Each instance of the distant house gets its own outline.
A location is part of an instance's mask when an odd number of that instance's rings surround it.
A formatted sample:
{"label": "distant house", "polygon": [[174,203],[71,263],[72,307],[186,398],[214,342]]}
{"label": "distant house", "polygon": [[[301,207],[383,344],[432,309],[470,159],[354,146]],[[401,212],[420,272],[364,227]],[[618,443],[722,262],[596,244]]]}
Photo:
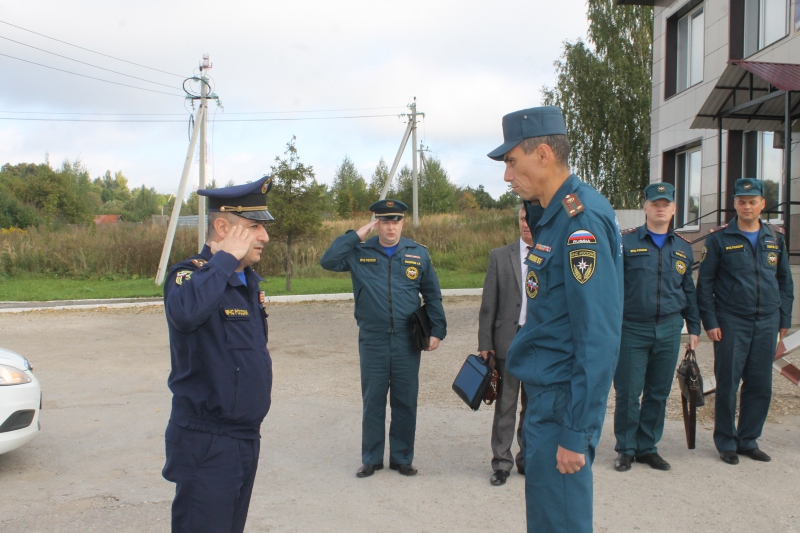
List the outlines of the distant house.
{"label": "distant house", "polygon": [[109,214],[105,215],[96,215],[93,222],[97,225],[106,225],[115,224],[123,221],[122,216],[120,215]]}

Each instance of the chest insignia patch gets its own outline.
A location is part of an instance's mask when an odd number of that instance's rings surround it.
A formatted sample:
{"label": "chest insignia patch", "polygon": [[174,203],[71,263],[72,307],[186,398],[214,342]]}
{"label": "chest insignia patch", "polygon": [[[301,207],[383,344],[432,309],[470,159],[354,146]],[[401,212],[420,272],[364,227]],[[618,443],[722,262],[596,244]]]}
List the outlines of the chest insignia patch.
{"label": "chest insignia patch", "polygon": [[415,259],[421,259],[421,256],[408,254],[405,254],[405,257]]}
{"label": "chest insignia patch", "polygon": [[677,272],[682,275],[685,274],[686,270],[686,263],[683,261],[680,260],[676,261],[675,266]]}
{"label": "chest insignia patch", "polygon": [[769,266],[773,267],[777,266],[778,262],[778,257],[777,253],[773,252],[769,252],[767,256],[767,261],[769,265]]}
{"label": "chest insignia patch", "polygon": [[596,237],[592,233],[587,230],[580,229],[574,232],[568,237],[567,246],[582,244],[597,244]]}
{"label": "chest insignia patch", "polygon": [[404,264],[408,265],[412,265],[421,266],[421,262],[417,261],[409,260],[404,260]]}
{"label": "chest insignia patch", "polygon": [[706,257],[707,253],[707,247],[704,246],[702,249],[701,254],[700,263],[702,263]]}
{"label": "chest insignia patch", "polygon": [[532,254],[529,254],[527,259],[533,263],[537,265],[542,265],[544,261],[544,258],[535,254],[531,253]]}
{"label": "chest insignia patch", "polygon": [[681,251],[675,251],[674,253],[678,256],[684,258],[682,259],[687,259],[687,257],[685,253]]}
{"label": "chest insignia patch", "polygon": [[568,194],[562,201],[562,205],[565,210],[570,218],[575,216],[584,211],[585,208],[578,196],[574,194]]}
{"label": "chest insignia patch", "polygon": [[539,282],[538,277],[535,271],[532,270],[527,273],[525,288],[527,297],[531,299],[535,298],[537,296],[539,288]]}
{"label": "chest insignia patch", "polygon": [[193,272],[189,270],[184,270],[180,271],[176,274],[175,283],[180,286],[184,281],[188,281],[190,279]]}
{"label": "chest insignia patch", "polygon": [[581,284],[585,284],[592,276],[596,269],[596,264],[597,254],[595,250],[583,249],[579,249],[570,252],[569,257],[570,261],[571,271],[575,279]]}
{"label": "chest insignia patch", "polygon": [[249,311],[246,309],[226,308],[222,310],[227,318],[234,318],[249,317]]}
{"label": "chest insignia patch", "polygon": [[733,245],[727,246],[725,247],[725,251],[732,251],[737,250],[744,249],[744,244],[739,244],[737,245]]}
{"label": "chest insignia patch", "polygon": [[535,249],[544,252],[549,253],[553,249],[549,246],[537,243],[535,246]]}
{"label": "chest insignia patch", "polygon": [[359,258],[359,262],[362,263],[377,263],[377,258]]}
{"label": "chest insignia patch", "polygon": [[418,278],[419,272],[418,268],[413,266],[411,266],[406,269],[406,276],[411,280],[415,280]]}
{"label": "chest insignia patch", "polygon": [[633,248],[635,249],[630,249],[629,252],[630,254],[645,253],[649,252],[649,249],[647,248]]}
{"label": "chest insignia patch", "polygon": [[202,259],[194,259],[190,261],[197,267],[200,268],[207,264],[207,261],[206,261]]}

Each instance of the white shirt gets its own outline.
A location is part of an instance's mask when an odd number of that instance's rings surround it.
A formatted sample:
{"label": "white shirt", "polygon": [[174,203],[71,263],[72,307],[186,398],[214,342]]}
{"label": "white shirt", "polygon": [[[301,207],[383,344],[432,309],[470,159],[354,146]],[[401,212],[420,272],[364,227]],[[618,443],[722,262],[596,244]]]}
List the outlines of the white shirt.
{"label": "white shirt", "polygon": [[528,268],[525,262],[528,255],[528,245],[520,238],[519,242],[520,246],[520,256],[522,285],[521,283],[522,302],[518,324],[520,327],[524,325],[526,321],[527,311],[527,297],[525,289],[526,281],[526,277],[528,273]]}

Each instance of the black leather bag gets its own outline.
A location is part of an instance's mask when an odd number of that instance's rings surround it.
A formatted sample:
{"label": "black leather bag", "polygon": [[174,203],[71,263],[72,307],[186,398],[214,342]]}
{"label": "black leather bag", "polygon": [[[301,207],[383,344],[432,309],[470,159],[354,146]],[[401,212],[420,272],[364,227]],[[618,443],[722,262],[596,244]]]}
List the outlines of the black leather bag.
{"label": "black leather bag", "polygon": [[426,308],[424,305],[414,311],[411,317],[412,341],[415,349],[419,351],[427,350],[429,346],[431,331],[430,323]]}
{"label": "black leather bag", "polygon": [[695,351],[687,348],[684,359],[679,366],[676,372],[678,381],[681,391],[681,398],[687,445],[689,449],[695,449],[696,439],[696,408],[704,405],[703,382],[699,367],[696,360],[696,355]]}
{"label": "black leather bag", "polygon": [[475,412],[479,409],[481,402],[485,400],[487,404],[491,404],[499,391],[500,381],[494,366],[494,358],[486,360],[476,355],[469,355],[462,366],[453,383],[452,388],[461,399]]}

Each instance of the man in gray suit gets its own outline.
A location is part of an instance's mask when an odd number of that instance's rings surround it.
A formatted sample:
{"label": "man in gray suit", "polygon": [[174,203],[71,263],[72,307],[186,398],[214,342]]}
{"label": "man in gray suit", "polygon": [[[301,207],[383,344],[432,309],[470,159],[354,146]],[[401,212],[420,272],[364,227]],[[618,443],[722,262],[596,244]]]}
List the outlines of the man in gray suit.
{"label": "man in gray suit", "polygon": [[[525,322],[527,309],[522,306],[524,289],[523,282],[527,273],[527,267],[524,262],[532,247],[532,237],[526,221],[526,211],[522,207],[517,211],[520,234],[520,239],[508,245],[492,250],[484,283],[479,319],[479,353],[485,359],[491,354],[495,354],[496,368],[502,379],[502,385],[496,402],[491,440],[493,456],[491,463],[493,472],[489,482],[493,485],[504,485],[515,463],[520,474],[525,474],[522,426],[527,398],[519,380],[506,371],[506,354],[515,335]],[[522,409],[517,435],[517,441],[520,449],[515,458],[511,450],[515,430],[517,406],[521,387]]]}

